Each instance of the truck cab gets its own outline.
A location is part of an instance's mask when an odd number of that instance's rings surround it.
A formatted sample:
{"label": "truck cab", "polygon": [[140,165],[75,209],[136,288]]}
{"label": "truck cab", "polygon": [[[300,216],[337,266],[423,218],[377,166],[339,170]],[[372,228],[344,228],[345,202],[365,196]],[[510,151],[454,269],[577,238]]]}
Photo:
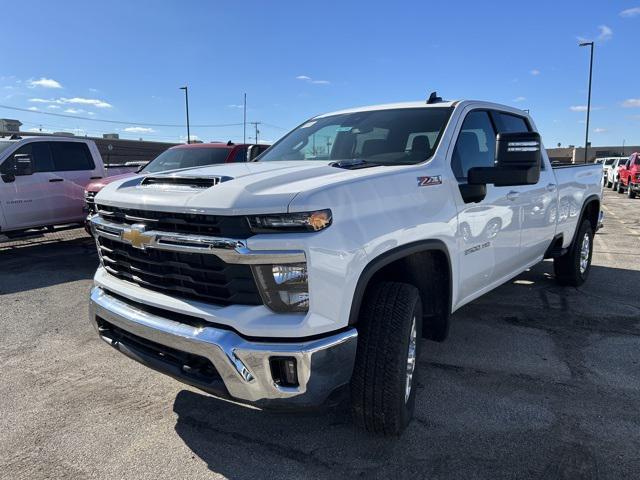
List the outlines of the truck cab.
{"label": "truck cab", "polygon": [[0,138],[0,233],[11,235],[32,228],[78,223],[83,221],[83,197],[85,186],[93,180],[104,176],[104,165],[94,141],[67,137],[57,137],[43,136],[22,138],[17,136],[9,139]]}

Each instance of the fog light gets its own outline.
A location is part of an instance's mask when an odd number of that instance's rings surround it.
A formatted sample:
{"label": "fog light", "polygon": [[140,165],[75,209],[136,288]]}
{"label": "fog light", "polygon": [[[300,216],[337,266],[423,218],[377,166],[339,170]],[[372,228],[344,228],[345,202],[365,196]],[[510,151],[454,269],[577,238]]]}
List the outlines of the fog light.
{"label": "fog light", "polygon": [[295,357],[271,357],[270,360],[271,373],[274,381],[278,386],[287,387],[295,387],[299,386],[297,372],[297,363]]}
{"label": "fog light", "polygon": [[309,298],[307,278],[308,276],[306,263],[294,263],[296,264],[273,265],[254,265],[252,269],[262,298],[265,305],[275,312],[282,313],[307,312],[309,305]]}

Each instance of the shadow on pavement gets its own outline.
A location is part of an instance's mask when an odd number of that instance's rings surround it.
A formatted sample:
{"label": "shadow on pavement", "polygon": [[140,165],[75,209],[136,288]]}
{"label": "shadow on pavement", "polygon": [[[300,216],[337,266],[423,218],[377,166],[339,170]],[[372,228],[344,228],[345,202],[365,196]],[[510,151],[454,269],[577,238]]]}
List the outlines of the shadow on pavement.
{"label": "shadow on pavement", "polygon": [[60,240],[50,243],[34,243],[10,249],[1,249],[0,254],[0,295],[22,292],[54,285],[92,278],[98,265],[98,258],[94,241],[87,236],[66,240]]}

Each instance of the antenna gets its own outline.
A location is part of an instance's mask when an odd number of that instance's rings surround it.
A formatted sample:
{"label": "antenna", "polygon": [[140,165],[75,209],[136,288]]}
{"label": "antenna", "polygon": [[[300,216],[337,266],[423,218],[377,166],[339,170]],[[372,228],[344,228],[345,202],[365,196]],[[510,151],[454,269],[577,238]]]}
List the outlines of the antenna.
{"label": "antenna", "polygon": [[442,97],[437,96],[437,92],[436,91],[432,91],[426,103],[428,104],[432,104],[442,102]]}

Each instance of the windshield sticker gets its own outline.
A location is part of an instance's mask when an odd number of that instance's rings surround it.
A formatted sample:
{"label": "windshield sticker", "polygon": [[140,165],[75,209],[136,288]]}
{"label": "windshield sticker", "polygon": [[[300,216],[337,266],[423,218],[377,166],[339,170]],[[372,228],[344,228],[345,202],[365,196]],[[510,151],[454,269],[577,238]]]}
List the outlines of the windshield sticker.
{"label": "windshield sticker", "polygon": [[427,176],[417,177],[419,187],[423,187],[427,186],[438,185],[442,183],[442,179],[440,175],[436,176]]}
{"label": "windshield sticker", "polygon": [[315,121],[310,121],[299,127],[302,128],[307,128],[312,126],[317,122]]}
{"label": "windshield sticker", "polygon": [[342,126],[344,127],[339,127],[335,130],[338,132],[344,132],[351,131],[353,127],[347,126]]}

